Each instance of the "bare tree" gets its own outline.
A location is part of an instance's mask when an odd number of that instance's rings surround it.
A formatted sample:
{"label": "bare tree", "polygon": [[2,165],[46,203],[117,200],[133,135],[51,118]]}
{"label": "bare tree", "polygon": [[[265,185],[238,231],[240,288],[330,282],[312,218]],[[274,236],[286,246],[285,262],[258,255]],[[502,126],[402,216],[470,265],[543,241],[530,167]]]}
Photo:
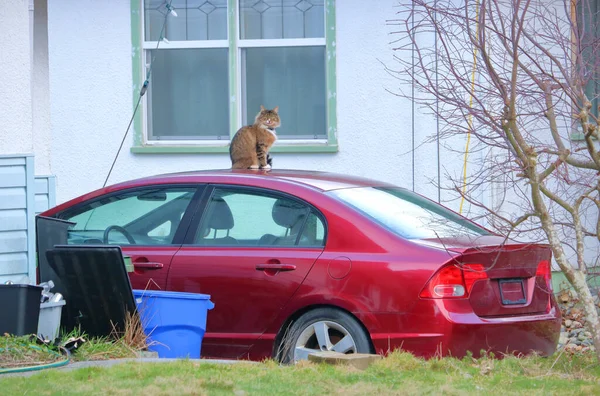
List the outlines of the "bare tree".
{"label": "bare tree", "polygon": [[[600,80],[600,19],[597,0],[401,0],[397,18],[388,22],[393,26],[395,58],[399,65],[387,70],[419,94],[415,98],[402,89],[396,94],[413,99],[437,116],[442,127],[440,134],[431,139],[447,139],[461,134],[472,140],[471,149],[485,150],[484,160],[464,178],[454,181],[455,188],[470,204],[485,212],[493,225],[504,233],[539,232],[551,247],[554,259],[582,301],[587,326],[592,333],[596,353],[600,360],[600,324],[592,293],[586,279],[590,267],[596,265],[597,257],[586,255],[586,244],[597,243],[600,237],[600,152],[598,146],[600,127],[597,92],[590,88],[590,82]],[[496,188],[501,186],[510,198],[493,206],[478,201],[476,191],[483,188]]]}

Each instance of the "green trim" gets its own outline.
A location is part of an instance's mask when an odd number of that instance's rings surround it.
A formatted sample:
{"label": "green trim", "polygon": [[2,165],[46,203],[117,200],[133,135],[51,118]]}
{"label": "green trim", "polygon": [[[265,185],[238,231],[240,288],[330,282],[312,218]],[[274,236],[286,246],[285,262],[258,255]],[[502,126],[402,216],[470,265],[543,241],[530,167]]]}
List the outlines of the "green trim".
{"label": "green trim", "polygon": [[[225,146],[159,146],[154,145],[150,146],[134,146],[130,149],[132,153],[143,154],[171,154],[175,153],[182,154],[198,153],[215,154],[229,153],[229,145]],[[275,153],[334,153],[338,151],[338,147],[333,145],[279,145],[273,146],[270,152]]]}
{"label": "green trim", "polygon": [[325,31],[326,43],[326,83],[327,105],[327,134],[328,144],[337,147],[337,100],[336,77],[336,27],[335,0],[326,0],[326,17]]}
{"label": "green trim", "polygon": [[[335,0],[327,0],[325,5],[326,73],[327,117],[327,144],[308,144],[286,145],[282,142],[272,147],[270,151],[274,153],[338,153],[337,124],[336,50],[336,27]],[[229,88],[230,101],[229,106],[230,138],[234,136],[238,129],[238,104],[240,100],[237,90],[239,76],[237,72],[237,66],[239,53],[238,44],[238,31],[237,0],[228,0]],[[229,142],[224,146],[203,146],[199,145],[181,146],[171,146],[145,145],[143,134],[143,106],[140,107],[134,119],[133,128],[133,145],[129,151],[138,154],[167,153],[229,153]],[[141,26],[143,15],[142,0],[131,0],[131,24],[133,109],[137,102],[140,90],[144,80],[143,66],[143,34]]]}
{"label": "green trim", "polygon": [[571,142],[572,141],[585,141],[584,134],[579,132],[575,132],[570,135]]}
{"label": "green trim", "polygon": [[328,143],[319,145],[313,144],[307,144],[287,145],[277,144],[272,147],[268,152],[277,153],[334,153],[338,152],[338,145],[333,145]]}
{"label": "green trim", "polygon": [[[144,80],[142,70],[142,34],[141,29],[142,11],[141,0],[131,0],[131,31],[132,53],[132,83],[133,93],[132,112],[135,107],[139,98],[139,93]],[[141,103],[133,122],[133,138],[134,146],[138,146],[142,144],[143,140],[142,134],[143,116],[143,107]]]}
{"label": "green trim", "polygon": [[228,29],[229,51],[229,100],[230,128],[230,138],[231,140],[237,131],[238,115],[238,109],[237,102],[242,99],[237,97],[238,76],[237,69],[238,51],[237,44],[238,40],[237,15],[237,0],[228,0]]}
{"label": "green trim", "polygon": [[[570,134],[570,140],[573,141],[579,141],[584,142],[585,140],[585,136],[582,132],[578,132],[583,128],[579,127],[576,130]],[[592,140],[596,140],[597,139],[593,136],[592,135]]]}

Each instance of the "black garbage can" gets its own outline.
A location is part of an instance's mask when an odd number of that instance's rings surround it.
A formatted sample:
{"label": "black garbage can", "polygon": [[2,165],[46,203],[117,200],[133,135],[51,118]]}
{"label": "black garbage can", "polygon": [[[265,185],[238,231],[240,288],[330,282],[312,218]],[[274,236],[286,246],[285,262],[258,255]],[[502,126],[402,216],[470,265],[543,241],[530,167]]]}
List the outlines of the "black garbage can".
{"label": "black garbage can", "polygon": [[0,310],[0,335],[6,333],[17,336],[29,335],[37,333],[40,309],[41,296],[43,288],[38,286],[23,284],[0,284],[0,302],[3,306]]}

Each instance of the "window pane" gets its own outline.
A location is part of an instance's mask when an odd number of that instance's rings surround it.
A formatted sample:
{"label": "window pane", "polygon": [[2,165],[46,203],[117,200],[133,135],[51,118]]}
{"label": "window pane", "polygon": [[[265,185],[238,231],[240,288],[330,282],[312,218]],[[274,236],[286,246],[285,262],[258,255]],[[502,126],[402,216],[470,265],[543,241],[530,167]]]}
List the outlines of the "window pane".
{"label": "window pane", "polygon": [[324,246],[325,228],[323,223],[319,217],[311,212],[304,227],[304,230],[300,239],[299,244],[301,246]]}
{"label": "window pane", "polygon": [[354,208],[399,236],[410,239],[428,239],[460,236],[465,235],[476,236],[489,234],[486,230],[469,221],[465,218],[435,203],[412,192],[398,188],[385,188],[365,187],[335,190],[328,193]]}
{"label": "window pane", "polygon": [[244,84],[245,92],[245,124],[252,123],[262,104],[269,108],[279,107],[279,112],[281,119],[281,125],[277,130],[278,139],[326,139],[326,112],[325,47],[281,47],[279,48],[249,48],[244,50],[245,74]]}
{"label": "window pane", "polygon": [[[163,37],[171,41],[186,40],[227,40],[227,0],[173,0],[172,5],[178,16],[168,16]],[[145,0],[145,41],[155,41],[159,40],[162,27],[167,13],[166,2],[162,0]]]}
{"label": "window pane", "polygon": [[217,189],[213,195],[201,223],[195,239],[196,243],[204,245],[255,246],[293,246],[297,244],[298,234],[302,230],[309,211],[308,207],[294,201],[261,194],[238,192]]}
{"label": "window pane", "polygon": [[240,39],[271,39],[294,38],[324,38],[324,0],[240,0]]}
{"label": "window pane", "polygon": [[582,40],[582,53],[584,70],[584,74],[583,78],[586,83],[584,90],[587,98],[592,104],[592,112],[595,116],[599,116],[600,96],[600,0],[595,0],[577,2],[578,19],[577,24]]}
{"label": "window pane", "polygon": [[[159,188],[140,190],[102,198],[61,214],[60,218],[76,223],[69,231],[69,243],[89,243],[91,239],[97,242],[103,242],[103,236],[106,229],[110,226],[119,226],[124,228],[136,244],[147,245],[157,245],[170,244],[186,209],[190,202],[195,191],[193,188]],[[112,229],[109,233],[108,243],[129,244],[130,242],[120,231]]]}
{"label": "window pane", "polygon": [[228,51],[225,47],[215,49],[195,49],[155,50],[149,51],[149,58],[154,55],[152,74],[148,99],[149,106],[148,127],[150,140],[179,140],[222,139],[229,140],[228,56]]}

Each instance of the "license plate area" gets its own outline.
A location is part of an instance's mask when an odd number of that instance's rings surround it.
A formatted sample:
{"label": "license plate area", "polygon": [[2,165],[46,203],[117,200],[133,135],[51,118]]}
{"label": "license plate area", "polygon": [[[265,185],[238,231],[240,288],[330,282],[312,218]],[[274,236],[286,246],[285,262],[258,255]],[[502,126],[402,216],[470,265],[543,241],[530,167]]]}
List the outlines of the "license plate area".
{"label": "license plate area", "polygon": [[522,279],[500,279],[499,282],[499,287],[501,300],[503,305],[515,305],[524,304],[527,302],[525,294],[524,284]]}

